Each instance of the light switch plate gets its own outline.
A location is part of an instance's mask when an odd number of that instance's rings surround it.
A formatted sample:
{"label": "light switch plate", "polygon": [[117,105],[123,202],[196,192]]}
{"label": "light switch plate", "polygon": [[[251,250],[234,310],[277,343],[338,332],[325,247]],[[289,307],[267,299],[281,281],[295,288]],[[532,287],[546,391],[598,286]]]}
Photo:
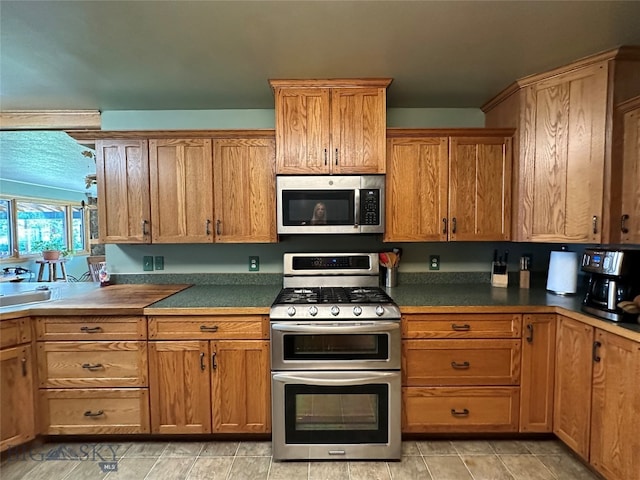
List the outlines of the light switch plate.
{"label": "light switch plate", "polygon": [[253,271],[254,272],[259,271],[259,256],[249,256],[249,271]]}
{"label": "light switch plate", "polygon": [[143,256],[143,271],[153,271],[154,267],[153,258],[153,256]]}

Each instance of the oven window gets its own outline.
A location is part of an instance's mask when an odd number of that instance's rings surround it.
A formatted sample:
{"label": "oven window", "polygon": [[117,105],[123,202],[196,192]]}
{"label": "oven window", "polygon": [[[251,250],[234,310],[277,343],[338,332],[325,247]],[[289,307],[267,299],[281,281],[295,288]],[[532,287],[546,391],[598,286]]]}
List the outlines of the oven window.
{"label": "oven window", "polygon": [[340,444],[369,443],[388,443],[388,404],[389,388],[387,384],[372,384],[353,386],[331,386],[295,385],[285,385],[285,427],[286,443],[299,444],[331,443]]}
{"label": "oven window", "polygon": [[387,360],[389,356],[389,338],[387,334],[338,334],[334,335],[328,334],[313,335],[301,334],[285,334],[283,338],[284,360]]}
{"label": "oven window", "polygon": [[326,190],[314,191],[284,190],[282,194],[283,210],[283,222],[284,226],[327,225],[351,225],[355,224],[354,211],[354,190]]}

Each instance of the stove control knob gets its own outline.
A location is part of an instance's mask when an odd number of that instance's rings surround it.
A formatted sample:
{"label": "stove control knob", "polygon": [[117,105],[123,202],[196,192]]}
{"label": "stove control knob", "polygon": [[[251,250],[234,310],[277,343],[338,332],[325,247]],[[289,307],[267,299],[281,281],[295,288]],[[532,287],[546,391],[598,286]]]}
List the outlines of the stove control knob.
{"label": "stove control knob", "polygon": [[380,305],[378,305],[375,310],[376,315],[378,316],[382,316],[384,313],[384,308]]}
{"label": "stove control knob", "polygon": [[354,306],[353,310],[353,314],[356,316],[360,316],[362,313],[362,308],[359,306]]}
{"label": "stove control knob", "polygon": [[340,310],[338,306],[335,305],[331,307],[330,311],[333,316],[337,316],[340,312]]}
{"label": "stove control knob", "polygon": [[291,306],[289,306],[286,311],[288,316],[292,317],[296,314],[296,310],[295,307]]}
{"label": "stove control knob", "polygon": [[318,312],[318,308],[315,306],[310,306],[308,310],[308,313],[312,316],[316,316]]}

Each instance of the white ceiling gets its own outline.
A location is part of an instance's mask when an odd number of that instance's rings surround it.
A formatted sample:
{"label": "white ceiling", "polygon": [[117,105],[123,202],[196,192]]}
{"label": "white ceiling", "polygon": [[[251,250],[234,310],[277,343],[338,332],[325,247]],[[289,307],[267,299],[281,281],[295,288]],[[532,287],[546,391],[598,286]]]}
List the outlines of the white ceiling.
{"label": "white ceiling", "polygon": [[640,1],[267,1],[22,1],[0,0],[0,110],[58,109],[147,110],[254,108],[274,108],[268,78],[393,77],[388,93],[388,107],[478,107],[517,78],[559,66],[591,54],[626,44],[640,45]]}

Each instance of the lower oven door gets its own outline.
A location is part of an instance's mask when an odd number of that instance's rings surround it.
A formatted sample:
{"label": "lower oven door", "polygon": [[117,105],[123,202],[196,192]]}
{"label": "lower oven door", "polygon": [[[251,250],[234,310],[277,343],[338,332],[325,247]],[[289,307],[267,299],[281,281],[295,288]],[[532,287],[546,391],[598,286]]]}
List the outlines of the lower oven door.
{"label": "lower oven door", "polygon": [[400,320],[381,321],[377,320],[363,320],[358,322],[333,321],[302,322],[281,322],[275,321],[271,323],[271,370],[393,370],[400,369],[401,359],[401,341]]}
{"label": "lower oven door", "polygon": [[272,426],[273,456],[275,460],[334,459],[401,459],[401,371],[302,371],[298,372],[272,372]]}

